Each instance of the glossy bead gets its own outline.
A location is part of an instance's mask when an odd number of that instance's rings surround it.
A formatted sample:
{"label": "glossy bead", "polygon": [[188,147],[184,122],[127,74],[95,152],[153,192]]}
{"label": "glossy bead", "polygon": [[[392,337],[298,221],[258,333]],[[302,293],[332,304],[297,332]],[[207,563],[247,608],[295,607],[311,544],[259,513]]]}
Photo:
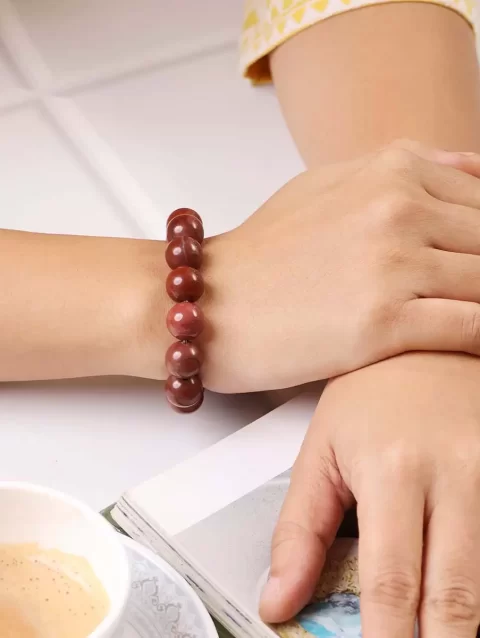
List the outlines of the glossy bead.
{"label": "glossy bead", "polygon": [[203,295],[204,289],[204,284],[202,275],[196,270],[187,266],[182,266],[170,272],[167,278],[166,285],[167,293],[172,300],[178,302],[182,302],[187,301],[192,302],[196,301]]}
{"label": "glossy bead", "polygon": [[203,392],[197,403],[191,406],[187,407],[180,407],[176,405],[170,404],[174,411],[179,412],[177,413],[187,414],[192,413],[196,411],[202,406],[204,399],[204,395]]}
{"label": "glossy bead", "polygon": [[174,342],[169,348],[166,353],[165,362],[168,373],[176,377],[186,379],[198,375],[203,361],[203,356],[201,351],[196,344],[187,342]]}
{"label": "glossy bead", "polygon": [[170,333],[176,338],[180,340],[192,340],[198,337],[204,329],[204,316],[200,307],[196,303],[182,302],[174,305],[169,311],[167,315],[167,327]]}
{"label": "glossy bead", "polygon": [[167,226],[168,226],[171,220],[183,215],[191,215],[193,216],[201,222],[202,222],[202,220],[199,214],[194,210],[190,208],[179,208],[175,210],[169,215],[169,216],[167,220]]}
{"label": "glossy bead", "polygon": [[201,246],[196,240],[191,237],[180,236],[172,240],[167,246],[165,256],[168,265],[172,270],[181,266],[189,266],[196,269],[200,268],[202,264],[202,251]]}
{"label": "glossy bead", "polygon": [[203,401],[203,387],[200,378],[197,376],[187,379],[181,379],[173,376],[169,376],[166,382],[165,389],[167,399],[171,406],[176,410],[184,413],[191,412],[199,408]]}
{"label": "glossy bead", "polygon": [[202,222],[196,217],[190,214],[186,214],[180,215],[172,219],[167,225],[167,240],[170,241],[178,237],[190,237],[194,239],[199,243],[202,244],[204,237],[204,232]]}

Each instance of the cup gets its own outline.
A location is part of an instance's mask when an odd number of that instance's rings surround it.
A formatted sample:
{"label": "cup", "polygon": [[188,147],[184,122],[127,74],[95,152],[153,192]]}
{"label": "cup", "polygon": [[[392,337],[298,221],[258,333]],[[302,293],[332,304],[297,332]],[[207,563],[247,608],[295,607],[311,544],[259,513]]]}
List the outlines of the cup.
{"label": "cup", "polygon": [[14,482],[0,482],[0,544],[37,543],[41,548],[58,550],[85,558],[89,563],[107,593],[110,603],[108,614],[91,634],[84,638],[112,638],[121,618],[126,605],[130,586],[130,578],[128,558],[120,536],[103,517],[83,504],[69,496],[51,489],[30,484]]}

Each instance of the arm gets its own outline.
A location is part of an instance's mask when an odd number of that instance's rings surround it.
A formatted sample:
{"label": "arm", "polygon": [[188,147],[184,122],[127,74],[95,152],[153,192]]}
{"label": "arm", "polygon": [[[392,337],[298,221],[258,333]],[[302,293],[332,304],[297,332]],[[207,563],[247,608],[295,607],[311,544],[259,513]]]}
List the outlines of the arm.
{"label": "arm", "polygon": [[[344,512],[356,499],[359,513],[362,604],[362,635],[411,638],[418,611],[421,637],[475,636],[479,622],[478,516],[472,516],[472,490],[478,499],[480,402],[476,388],[480,374],[480,361],[457,354],[418,353],[398,356],[333,381],[325,391],[292,477],[292,485],[280,518],[273,544],[271,578],[262,603],[262,616],[271,623],[288,619],[309,601]],[[287,120],[308,166],[354,156],[402,137],[414,138],[443,147],[475,151],[480,146],[480,113],[479,84],[473,34],[461,17],[440,7],[420,4],[390,4],[347,13],[315,26],[283,45],[272,57],[272,70]],[[458,528],[453,532],[450,523],[454,521]],[[458,541],[448,546],[451,537]]]}
{"label": "arm", "polygon": [[163,320],[159,322],[155,317],[164,317],[167,307],[164,285],[167,267],[164,261],[164,242],[87,237],[49,235],[0,230],[0,381],[28,380],[103,375],[133,375],[164,379],[163,355],[170,342]]}
{"label": "arm", "polygon": [[276,50],[271,57],[271,67],[278,94],[288,125],[308,166],[351,158],[376,149],[397,138],[410,138],[441,148],[470,151],[480,150],[480,84],[473,31],[466,21],[454,12],[443,7],[418,2],[377,5],[345,13],[320,23],[300,33]]}
{"label": "arm", "polygon": [[[361,254],[366,264],[398,253],[402,230],[398,225],[388,234],[393,243],[381,247],[368,240],[368,234],[377,231],[359,217],[346,222],[343,255],[333,249],[338,238],[335,224],[323,225],[319,246],[317,211],[331,209],[330,171],[317,170],[295,180],[266,203],[251,220],[225,238],[208,241],[206,312],[208,329],[205,336],[207,360],[203,370],[206,387],[224,392],[285,387],[331,375],[409,348],[426,347],[421,341],[423,319],[417,315],[402,319],[404,343],[387,343],[378,325],[375,334],[383,338],[348,361],[337,360],[336,338],[357,344],[359,327],[355,322],[339,331],[327,321],[323,327],[318,322],[325,315],[325,300],[332,289],[332,273],[341,273],[349,246],[352,262]],[[4,231],[0,233],[0,281],[2,288],[0,320],[0,380],[10,380],[109,374],[126,374],[165,379],[163,356],[171,340],[164,327],[164,318],[170,303],[163,292],[166,273],[163,242],[36,235]],[[350,175],[358,167],[340,166],[333,179],[340,184],[336,191],[336,211],[342,210],[346,220],[353,208],[369,210],[379,200],[385,209],[383,191],[405,168],[397,165],[388,173],[369,164],[361,181]],[[360,302],[367,318],[373,321],[380,309],[365,303],[365,293],[385,283],[384,274],[367,269],[361,281],[337,277],[338,305],[330,304],[330,315],[357,317]],[[409,169],[409,185],[418,186],[427,173],[435,182],[438,198],[448,199],[457,204],[477,201],[476,186],[464,176],[465,188],[457,189],[463,197],[451,199],[444,191],[452,186],[451,174],[435,166],[436,155],[429,164],[423,163]],[[438,309],[438,339],[446,331],[453,339],[446,347],[478,352],[478,339],[453,341],[466,317],[475,317],[476,307],[460,305],[454,329],[447,314]],[[433,269],[412,252],[404,271],[396,269],[395,282],[389,275],[388,286],[393,302],[412,264],[421,272]],[[309,324],[293,339],[288,337],[302,307],[308,307]],[[298,353],[309,353],[314,342],[323,353],[331,353],[318,368],[309,358]],[[313,281],[310,256],[321,250],[325,266]],[[442,218],[429,223],[450,236],[447,207],[442,207]],[[469,27],[455,15],[446,12],[449,18],[458,20],[459,38],[466,38],[474,47]],[[379,224],[398,218],[395,201],[379,214]],[[435,272],[435,287],[441,286],[447,298],[457,298],[449,283],[450,275],[440,282]],[[477,301],[477,286],[462,292],[464,300]],[[284,255],[298,266],[285,278]],[[283,64],[274,60],[275,75],[280,88]],[[476,237],[476,225],[464,217],[471,237]],[[372,187],[367,195],[362,191],[367,175]],[[251,248],[255,245],[261,270],[251,256]],[[271,241],[272,222],[276,222],[276,244]],[[478,173],[478,161],[473,161],[470,172]],[[296,221],[301,214],[305,225],[301,228]],[[432,230],[419,219],[421,230]],[[304,286],[307,280],[318,296]],[[398,126],[395,135],[407,134]],[[339,21],[349,21],[351,16],[342,16]],[[295,369],[289,362],[298,359]],[[467,107],[471,96],[465,93]],[[365,247],[357,238],[364,237]]]}
{"label": "arm", "polygon": [[[204,242],[206,294],[201,298],[207,320],[201,339],[206,357],[201,374],[206,389],[224,392],[245,392],[289,387],[337,375],[407,350],[440,349],[480,353],[480,335],[464,327],[478,324],[480,296],[480,227],[476,209],[480,207],[480,155],[467,156],[424,148],[414,153],[393,147],[376,156],[306,172],[287,184],[239,229]],[[0,381],[119,374],[165,379],[163,357],[172,339],[167,332],[164,319],[171,304],[165,293],[166,270],[164,242],[44,235],[0,230]],[[302,331],[293,330],[301,310]],[[311,357],[312,347],[322,353],[321,358]],[[405,235],[405,223],[417,231]],[[458,274],[471,273],[457,285]],[[296,268],[285,269],[286,257]],[[344,267],[358,262],[356,270]]]}

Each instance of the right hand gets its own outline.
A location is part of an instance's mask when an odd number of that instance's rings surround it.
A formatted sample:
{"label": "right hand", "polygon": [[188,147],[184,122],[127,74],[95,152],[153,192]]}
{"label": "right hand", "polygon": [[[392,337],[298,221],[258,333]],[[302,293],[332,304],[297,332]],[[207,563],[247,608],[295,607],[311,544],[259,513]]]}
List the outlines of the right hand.
{"label": "right hand", "polygon": [[398,143],[375,154],[353,162],[307,171],[288,183],[239,228],[206,242],[207,323],[204,376],[205,387],[218,392],[243,392],[284,388],[338,375],[406,351],[417,350],[450,350],[480,355],[480,169],[480,156],[443,152],[409,143]]}

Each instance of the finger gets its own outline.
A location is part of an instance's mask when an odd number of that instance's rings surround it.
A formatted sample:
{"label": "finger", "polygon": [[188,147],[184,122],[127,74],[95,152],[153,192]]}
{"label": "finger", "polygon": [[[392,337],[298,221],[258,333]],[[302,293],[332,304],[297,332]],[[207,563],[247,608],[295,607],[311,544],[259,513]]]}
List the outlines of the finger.
{"label": "finger", "polygon": [[345,509],[350,503],[327,441],[311,427],[292,473],[291,484],[275,530],[272,545],[271,567],[269,580],[263,593],[259,612],[265,622],[274,623],[282,622],[290,619],[310,601],[324,565],[327,550],[333,542]]}
{"label": "finger", "polygon": [[420,181],[424,189],[433,197],[444,202],[477,209],[480,209],[480,179],[474,175],[468,174],[451,166],[428,161],[421,158],[418,161],[418,168]]}
{"label": "finger", "polygon": [[465,152],[449,151],[430,147],[419,142],[405,139],[392,143],[394,147],[407,150],[424,159],[435,163],[445,165],[470,174],[476,177],[480,177],[480,154],[471,152]]}
{"label": "finger", "polygon": [[432,249],[426,252],[429,266],[424,280],[419,288],[419,292],[422,297],[459,300],[480,303],[480,255],[461,254]]}
{"label": "finger", "polygon": [[361,595],[362,633],[363,638],[413,638],[421,584],[424,503],[425,499],[423,487],[409,474],[408,466],[397,463],[393,457],[392,462],[386,471],[377,471],[368,485],[363,487],[357,496],[360,538],[359,547],[359,571]]}
{"label": "finger", "polygon": [[456,301],[448,299],[416,299],[405,303],[389,333],[390,343],[387,349],[390,356],[404,352],[418,350],[463,352],[480,356],[480,306],[476,303],[465,301]]}
{"label": "finger", "polygon": [[478,489],[474,495],[468,487],[466,493],[463,489],[435,508],[429,521],[426,541],[423,597],[419,617],[420,628],[422,638],[475,638],[480,620],[480,556],[479,552],[480,534],[480,520],[478,514]]}
{"label": "finger", "polygon": [[463,253],[475,255],[480,255],[480,213],[478,209],[444,203],[432,198],[432,222],[428,228],[428,234],[431,246],[440,250],[458,253]]}
{"label": "finger", "polygon": [[454,153],[447,153],[443,155],[442,159],[438,159],[438,163],[448,165],[456,169],[469,174],[477,178],[480,178],[480,154],[476,153],[464,152],[460,153],[456,152]]}

